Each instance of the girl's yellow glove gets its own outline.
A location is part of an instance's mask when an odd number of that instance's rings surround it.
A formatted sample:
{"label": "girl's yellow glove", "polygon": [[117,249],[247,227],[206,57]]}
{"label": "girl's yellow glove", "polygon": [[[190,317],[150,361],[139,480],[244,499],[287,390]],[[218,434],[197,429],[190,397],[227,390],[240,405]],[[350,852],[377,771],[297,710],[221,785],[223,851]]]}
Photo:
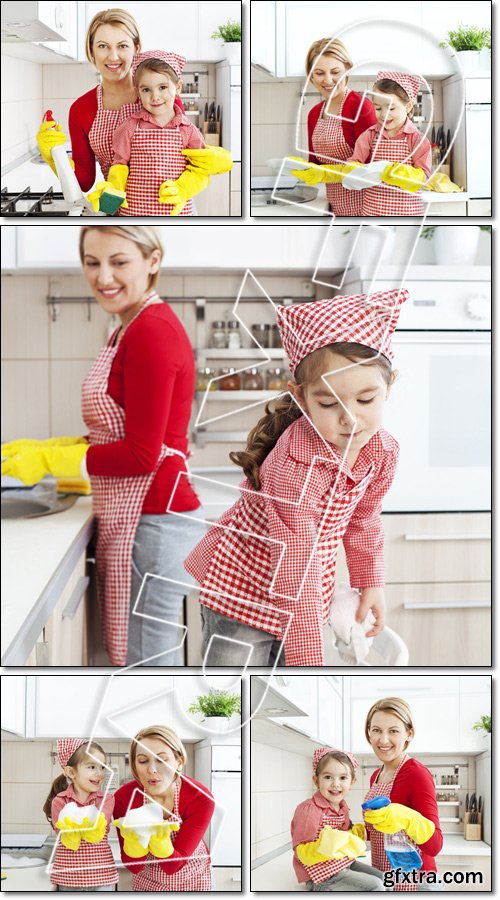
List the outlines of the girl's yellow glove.
{"label": "girl's yellow glove", "polygon": [[59,819],[55,824],[55,828],[61,831],[61,837],[60,839],[63,846],[72,851],[77,851],[80,847],[82,833],[80,824],[73,821],[66,817],[62,820]]}
{"label": "girl's yellow glove", "polygon": [[174,848],[171,839],[171,833],[179,830],[179,823],[166,823],[157,827],[156,833],[152,835],[149,841],[149,851],[156,857],[161,859],[170,857],[174,853]]}
{"label": "girl's yellow glove", "polygon": [[2,456],[9,457],[2,462],[1,474],[21,479],[26,485],[33,485],[39,482],[47,475],[52,475],[57,478],[66,477],[81,478],[81,463],[87,452],[89,447],[86,442],[72,445],[60,446],[56,445],[46,446],[23,446],[19,451],[12,454],[5,452],[5,444],[2,448]]}
{"label": "girl's yellow glove", "polygon": [[368,809],[364,813],[365,820],[377,831],[384,833],[393,834],[403,829],[415,843],[420,845],[428,841],[435,832],[435,824],[418,812],[401,804],[391,803],[387,806],[372,810]]}
{"label": "girl's yellow glove", "polygon": [[81,839],[92,844],[97,844],[102,841],[106,833],[106,828],[107,826],[106,819],[102,811],[97,818],[93,825],[88,818],[84,818],[81,825],[85,829],[81,833]]}

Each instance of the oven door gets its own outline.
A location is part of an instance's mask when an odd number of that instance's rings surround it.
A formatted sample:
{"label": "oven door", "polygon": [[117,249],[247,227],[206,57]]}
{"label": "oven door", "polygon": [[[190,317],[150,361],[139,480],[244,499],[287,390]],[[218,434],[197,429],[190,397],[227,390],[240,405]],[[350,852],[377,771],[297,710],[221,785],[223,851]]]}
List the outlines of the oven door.
{"label": "oven door", "polygon": [[397,332],[393,338],[394,366],[398,374],[386,406],[384,426],[400,442],[400,456],[395,480],[384,501],[384,511],[392,512],[475,511],[489,511],[491,503],[490,477],[491,371],[489,332]]}

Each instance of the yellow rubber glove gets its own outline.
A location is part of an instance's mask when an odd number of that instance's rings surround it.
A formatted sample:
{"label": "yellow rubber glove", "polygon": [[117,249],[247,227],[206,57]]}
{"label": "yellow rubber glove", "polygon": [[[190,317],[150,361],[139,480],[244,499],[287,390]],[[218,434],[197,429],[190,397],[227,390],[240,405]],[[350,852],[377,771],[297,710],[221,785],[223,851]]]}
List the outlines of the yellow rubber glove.
{"label": "yellow rubber glove", "polygon": [[392,834],[402,830],[418,845],[425,843],[433,836],[435,829],[435,824],[418,812],[401,804],[392,803],[377,810],[365,810],[364,815],[365,819],[375,830],[383,833]]}
{"label": "yellow rubber glove", "polygon": [[135,859],[141,858],[148,855],[148,847],[143,845],[134,829],[123,825],[122,823],[122,819],[117,819],[112,822],[120,832],[124,842],[123,849],[124,853],[128,856]]}
{"label": "yellow rubber glove", "polygon": [[156,857],[161,859],[170,857],[174,853],[174,848],[171,839],[171,833],[179,830],[179,824],[174,822],[161,825],[156,829],[156,833],[151,836],[149,842],[149,851]]}
{"label": "yellow rubber glove", "polygon": [[183,173],[174,181],[165,181],[160,185],[158,199],[160,203],[168,204],[172,204],[173,208],[169,215],[174,216],[178,216],[188,201],[190,199],[206,188],[210,182],[210,177],[201,170],[197,171],[195,167],[188,165]]}
{"label": "yellow rubber glove", "polygon": [[66,817],[62,820],[58,820],[55,824],[55,826],[61,833],[61,842],[63,846],[70,850],[75,851],[79,849],[81,841],[81,825]]}
{"label": "yellow rubber glove", "polygon": [[107,181],[98,182],[87,196],[88,201],[91,203],[94,212],[98,212],[101,197],[103,193],[110,189],[114,189],[112,193],[118,192],[119,194],[123,194],[124,199],[121,205],[124,208],[128,208],[128,204],[126,200],[126,187],[129,171],[128,165],[116,164],[109,169]]}
{"label": "yellow rubber glove", "polygon": [[300,180],[311,186],[321,183],[341,183],[345,175],[346,175],[363,164],[355,162],[343,164],[338,164],[318,166],[314,165],[308,169],[304,170],[292,170],[292,174]]}
{"label": "yellow rubber glove", "polygon": [[12,456],[26,447],[38,447],[63,446],[71,446],[77,444],[87,444],[86,438],[82,436],[78,437],[62,436],[43,440],[29,439],[19,439],[6,443],[1,446],[1,453],[2,457]]}
{"label": "yellow rubber glove", "polygon": [[202,149],[187,149],[180,151],[194,167],[208,175],[225,173],[231,170],[233,166],[233,160],[230,152],[222,147],[208,146]]}
{"label": "yellow rubber glove", "polygon": [[452,182],[449,177],[449,176],[444,173],[438,172],[434,172],[427,183],[423,185],[423,189],[430,190],[442,193],[461,192],[465,189],[457,184]]}
{"label": "yellow rubber glove", "polygon": [[52,148],[66,144],[67,136],[62,130],[62,126],[54,121],[43,121],[40,127],[36,137],[41,156],[50,167],[56,176],[57,171],[52,158]]}
{"label": "yellow rubber glove", "polygon": [[365,842],[367,838],[367,834],[366,829],[364,823],[354,823],[350,829],[350,832]]}
{"label": "yellow rubber glove", "polygon": [[330,826],[324,826],[317,841],[298,845],[295,849],[298,857],[303,864],[308,866],[331,859],[355,858],[366,853],[366,846],[364,842],[350,831],[335,829]]}
{"label": "yellow rubber glove", "polygon": [[52,475],[57,478],[67,477],[81,479],[81,463],[87,452],[89,445],[85,443],[67,446],[31,447],[25,447],[15,454],[2,462],[1,473],[19,479],[28,485],[34,485],[47,475]]}
{"label": "yellow rubber glove", "polygon": [[89,819],[85,817],[82,822],[82,827],[89,826],[81,832],[81,838],[82,840],[92,844],[97,844],[101,842],[105,836],[107,825],[106,819],[102,811],[98,816],[94,824],[91,823]]}
{"label": "yellow rubber glove", "polygon": [[381,174],[381,181],[386,184],[398,187],[408,192],[414,193],[421,189],[422,184],[425,180],[426,176],[424,171],[420,168],[416,168],[402,163],[390,163]]}

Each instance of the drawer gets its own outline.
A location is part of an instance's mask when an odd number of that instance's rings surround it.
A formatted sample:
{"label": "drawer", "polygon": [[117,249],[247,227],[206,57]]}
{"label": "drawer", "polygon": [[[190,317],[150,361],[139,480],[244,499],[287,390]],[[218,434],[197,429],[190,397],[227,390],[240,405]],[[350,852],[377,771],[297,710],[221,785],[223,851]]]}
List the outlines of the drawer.
{"label": "drawer", "polygon": [[241,217],[241,193],[237,191],[231,191],[230,196],[230,215],[234,217]]}
{"label": "drawer", "polygon": [[231,170],[230,181],[230,191],[241,191],[241,162],[235,162]]}
{"label": "drawer", "polygon": [[466,104],[477,103],[491,103],[491,78],[465,78],[465,100]]}
{"label": "drawer", "polygon": [[241,771],[241,746],[233,746],[212,746],[212,771]]}
{"label": "drawer", "polygon": [[489,199],[476,199],[468,201],[468,216],[492,216],[492,201],[490,197]]}
{"label": "drawer", "polygon": [[414,583],[474,581],[479,582],[489,581],[491,568],[490,517],[488,513],[474,513],[459,515],[452,514],[389,516],[383,516],[385,536],[385,573],[386,583]]}
{"label": "drawer", "polygon": [[434,611],[439,609],[450,610],[456,612],[465,609],[486,609],[491,610],[491,583],[487,582],[427,583],[386,584],[386,604],[388,609],[401,607],[409,612],[428,609]]}

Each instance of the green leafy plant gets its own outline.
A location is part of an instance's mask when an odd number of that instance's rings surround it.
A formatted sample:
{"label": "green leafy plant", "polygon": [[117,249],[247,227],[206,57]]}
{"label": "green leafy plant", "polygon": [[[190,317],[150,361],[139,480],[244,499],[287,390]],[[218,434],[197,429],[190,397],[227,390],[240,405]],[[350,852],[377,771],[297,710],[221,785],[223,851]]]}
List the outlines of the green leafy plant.
{"label": "green leafy plant", "polygon": [[216,31],[211,35],[212,39],[219,39],[226,43],[241,42],[241,24],[235,20],[228,19],[226,23],[217,27]]}
{"label": "green leafy plant", "polygon": [[467,26],[460,24],[456,31],[449,31],[446,40],[440,42],[439,47],[445,47],[450,46],[456,51],[479,51],[485,48],[491,49],[491,30],[477,26]]}
{"label": "green leafy plant", "polygon": [[188,712],[195,713],[200,713],[207,718],[214,717],[224,717],[228,718],[241,712],[241,699],[239,695],[226,691],[211,689],[207,695],[202,695],[198,696],[196,701],[188,708]]}
{"label": "green leafy plant", "polygon": [[[435,233],[435,229],[440,226],[425,226],[422,230],[420,237],[428,240],[432,239]],[[479,227],[481,231],[491,232],[491,226],[482,225],[477,227]]]}
{"label": "green leafy plant", "polygon": [[491,715],[484,715],[480,717],[479,721],[472,726],[473,730],[480,731],[484,731],[486,735],[491,733]]}

